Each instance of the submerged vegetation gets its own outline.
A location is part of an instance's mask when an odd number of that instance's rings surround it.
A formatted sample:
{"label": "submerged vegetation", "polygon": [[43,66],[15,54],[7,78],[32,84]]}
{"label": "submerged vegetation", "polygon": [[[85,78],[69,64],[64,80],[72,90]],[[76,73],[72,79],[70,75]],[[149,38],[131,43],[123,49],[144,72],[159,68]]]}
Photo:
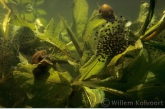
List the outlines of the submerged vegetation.
{"label": "submerged vegetation", "polygon": [[[42,9],[40,9],[36,6],[43,4],[45,0],[9,0],[8,3],[4,0],[0,0],[1,2],[8,11],[7,15],[1,24],[0,39],[0,49],[1,53],[0,58],[0,107],[125,107],[122,105],[111,105],[108,103],[112,100],[137,101],[160,102],[164,101],[165,81],[165,66],[165,43],[165,13],[162,14],[162,18],[153,25],[151,24],[153,19],[156,0],[150,0],[150,6],[147,11],[147,14],[144,21],[136,22],[129,21],[122,16],[116,15],[112,8],[107,4],[105,4],[92,12],[94,13],[88,19],[88,8],[91,8],[85,0],[73,0],[73,21],[71,25],[67,25],[67,20],[59,14],[60,22],[56,22],[53,17],[45,27],[42,23],[44,19],[41,17],[47,13]],[[130,107],[150,107],[153,105],[133,105]],[[135,26],[141,26],[141,29],[130,29]],[[141,9],[139,16],[142,16],[144,10]],[[165,105],[154,105],[161,108]],[[18,9],[20,4],[22,8]]]}

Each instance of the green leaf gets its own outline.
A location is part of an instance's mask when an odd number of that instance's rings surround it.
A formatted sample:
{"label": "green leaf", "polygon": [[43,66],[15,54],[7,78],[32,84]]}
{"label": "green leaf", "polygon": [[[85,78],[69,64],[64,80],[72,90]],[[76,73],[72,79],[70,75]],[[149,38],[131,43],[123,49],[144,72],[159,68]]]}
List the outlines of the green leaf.
{"label": "green leaf", "polygon": [[106,68],[107,64],[108,60],[109,62],[109,58],[106,58],[103,62],[98,60],[100,57],[101,56],[95,57],[97,56],[93,55],[90,60],[79,69],[79,71],[81,74],[80,82],[81,80],[85,80],[88,79],[92,76],[97,75],[102,72],[104,72],[102,71]]}
{"label": "green leaf", "polygon": [[[73,80],[72,79],[71,75],[67,72],[59,72],[55,71],[52,67],[49,71],[50,73],[49,79],[48,77],[47,81],[52,82],[64,84],[71,84],[69,83]],[[41,76],[40,80],[42,78]],[[56,79],[55,80],[55,78],[56,78]]]}
{"label": "green leaf", "polygon": [[148,66],[149,71],[151,71],[154,75],[155,73],[155,79],[156,77],[157,81],[164,83],[165,82],[164,77],[165,79],[165,72],[164,74],[165,69],[164,64],[165,66],[165,55],[163,55],[158,57],[153,61],[151,62],[149,68]]}
{"label": "green leaf", "polygon": [[38,9],[36,10],[39,15],[46,15],[47,14],[45,10],[41,9]]}
{"label": "green leaf", "polygon": [[79,38],[81,36],[87,21],[88,15],[88,5],[86,1],[87,0],[74,0],[73,15],[73,22],[72,29]]}
{"label": "green leaf", "polygon": [[21,0],[19,1],[22,5],[29,4],[30,4],[34,1],[32,0]]}
{"label": "green leaf", "polygon": [[19,56],[18,57],[21,63],[25,65],[29,64],[28,63],[27,59],[19,52]]}
{"label": "green leaf", "polygon": [[69,55],[70,54],[65,51],[68,50],[68,49],[64,42],[60,41],[59,39],[54,37],[55,27],[56,29],[55,24],[55,23],[53,19],[52,18],[46,27],[44,31],[44,34],[40,34],[36,36],[41,40],[45,41],[53,45],[63,52],[66,52],[64,53]]}
{"label": "green leaf", "polygon": [[[100,82],[96,81],[76,81],[75,83],[74,81],[72,85],[75,85],[83,87],[85,86],[93,88],[98,88],[110,93],[118,96],[129,98],[131,96],[127,93],[122,91],[107,87],[103,87],[103,85],[101,86],[97,84]],[[118,83],[117,82],[115,83],[114,81],[108,81],[110,82],[114,82],[114,83],[111,84],[117,85],[124,85],[126,84]],[[116,86],[118,87],[120,86]]]}
{"label": "green leaf", "polygon": [[105,96],[104,91],[103,90],[99,88],[95,89],[91,89],[88,87],[83,86],[84,91],[85,92],[81,94],[83,94],[82,98],[83,96],[83,101],[86,107],[91,107],[89,108],[97,107],[99,103],[101,103]]}
{"label": "green leaf", "polygon": [[59,38],[60,32],[65,29],[63,23],[61,19],[59,22],[60,23],[58,23],[54,33],[54,36],[57,38]]}
{"label": "green leaf", "polygon": [[[38,18],[41,22],[41,26],[42,24],[45,28],[46,26],[48,23],[48,22],[45,18],[41,17],[38,17]],[[40,22],[39,23],[40,25]]]}
{"label": "green leaf", "polygon": [[38,107],[38,105],[31,102],[31,99],[33,102],[33,99],[37,100],[40,104],[44,103],[45,104],[44,107],[64,107],[68,96],[69,96],[72,91],[72,89],[70,85],[72,78],[68,72],[61,72],[63,73],[58,72],[51,68],[49,68],[51,69],[47,71],[49,72],[46,72],[38,78],[34,80],[33,73],[31,73],[20,71],[14,71],[14,73],[13,74],[16,81],[16,84],[22,88],[29,96],[31,96],[27,104],[33,107]]}
{"label": "green leaf", "polygon": [[66,43],[64,43],[58,39],[56,38],[49,38],[42,34],[43,35],[39,35],[38,37],[40,40],[48,42],[48,43],[53,45],[63,52],[66,52],[67,48],[68,47],[64,44]]}
{"label": "green leaf", "polygon": [[18,57],[21,63],[18,63],[17,65],[17,69],[22,72],[27,72],[25,73],[32,74],[33,72],[33,71],[37,66],[38,65],[34,64],[33,65],[28,63],[28,61],[19,51],[19,56]]}
{"label": "green leaf", "polygon": [[35,4],[36,5],[38,6],[39,5],[43,4],[45,0],[37,0]]}
{"label": "green leaf", "polygon": [[91,50],[87,51],[88,50],[85,51],[84,49],[83,55],[81,59],[81,65],[84,65],[88,60],[89,62],[89,59],[93,56],[93,52]]}
{"label": "green leaf", "polygon": [[97,17],[94,17],[90,20],[89,20],[85,28],[84,32],[83,37],[85,41],[90,42],[91,41],[91,37],[94,37],[93,32],[94,29],[102,24],[106,22],[107,21],[99,16],[97,16],[97,11],[95,10],[93,13],[95,14],[91,16],[95,16]]}
{"label": "green leaf", "polygon": [[11,16],[9,23],[13,25],[22,26],[28,27],[33,31],[35,31],[35,27],[34,23],[30,23],[25,20],[22,19],[21,16],[17,15],[12,15],[14,16]]}
{"label": "green leaf", "polygon": [[117,63],[119,59],[123,58],[125,54],[129,53],[130,52],[135,51],[142,48],[142,45],[140,40],[137,40],[135,44],[135,46],[130,45],[124,52],[113,57],[109,64],[107,66],[109,70],[110,74],[114,76],[117,75],[117,71],[119,71],[115,69],[120,69],[124,66],[119,66],[121,67],[119,68],[116,67],[120,67],[115,65],[117,64]]}
{"label": "green leaf", "polygon": [[151,101],[155,101],[155,99],[158,99],[159,101],[163,101],[165,96],[164,93],[165,88],[164,84],[163,86],[156,86],[153,84],[141,84],[127,91],[128,92],[134,96],[133,99],[135,100],[139,99],[140,102],[140,100],[144,101],[142,100]]}
{"label": "green leaf", "polygon": [[150,45],[156,48],[165,52],[165,44],[162,42],[151,40],[145,43],[149,45]]}
{"label": "green leaf", "polygon": [[82,47],[81,47],[77,38],[73,32],[67,24],[62,16],[59,15],[59,16],[62,21],[65,28],[68,33],[68,34],[70,37],[70,38],[72,41],[80,57],[82,57],[83,54]]}
{"label": "green leaf", "polygon": [[132,86],[136,86],[134,85],[140,84],[144,82],[147,76],[148,72],[148,66],[149,64],[146,58],[148,52],[144,49],[142,49],[136,58],[129,66],[125,68],[123,72],[123,76],[121,80],[122,81],[128,82],[127,83],[130,87]]}
{"label": "green leaf", "polygon": [[37,16],[37,15],[36,11],[31,12],[27,12],[25,11],[20,14],[22,17],[22,19],[23,17],[25,21],[27,21],[34,22]]}
{"label": "green leaf", "polygon": [[44,31],[44,35],[49,38],[54,38],[55,27],[56,29],[54,19],[51,19],[47,26],[46,27]]}

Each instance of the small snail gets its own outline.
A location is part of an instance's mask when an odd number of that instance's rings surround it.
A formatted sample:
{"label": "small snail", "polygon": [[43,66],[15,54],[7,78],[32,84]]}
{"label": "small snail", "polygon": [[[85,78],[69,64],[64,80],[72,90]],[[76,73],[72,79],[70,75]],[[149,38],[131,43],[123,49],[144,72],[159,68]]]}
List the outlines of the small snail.
{"label": "small snail", "polygon": [[32,64],[41,64],[43,66],[49,65],[53,65],[53,64],[50,60],[50,58],[47,54],[46,50],[39,50],[41,51],[37,51],[32,57]]}
{"label": "small snail", "polygon": [[103,18],[107,19],[108,18],[114,18],[114,15],[112,7],[107,4],[103,4],[100,8],[99,10],[99,14],[101,14]]}

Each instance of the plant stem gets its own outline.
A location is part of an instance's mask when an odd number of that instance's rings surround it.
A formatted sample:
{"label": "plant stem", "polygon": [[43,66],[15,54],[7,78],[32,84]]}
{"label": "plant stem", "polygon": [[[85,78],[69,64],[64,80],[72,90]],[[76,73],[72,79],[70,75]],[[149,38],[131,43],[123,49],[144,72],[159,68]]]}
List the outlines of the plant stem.
{"label": "plant stem", "polygon": [[143,41],[147,41],[154,38],[156,36],[165,29],[165,13],[163,13],[163,15],[161,19],[151,28],[143,35],[139,38]]}
{"label": "plant stem", "polygon": [[3,22],[3,29],[5,34],[5,38],[9,37],[8,36],[8,30],[7,32],[8,28],[8,23],[11,12],[11,10],[6,4],[4,0],[0,0],[0,1],[4,7],[8,10],[8,13],[7,13]]}
{"label": "plant stem", "polygon": [[145,22],[142,27],[138,34],[139,36],[144,35],[145,32],[148,26],[148,25],[150,22],[153,16],[154,12],[155,4],[157,0],[150,0],[149,11],[147,16]]}

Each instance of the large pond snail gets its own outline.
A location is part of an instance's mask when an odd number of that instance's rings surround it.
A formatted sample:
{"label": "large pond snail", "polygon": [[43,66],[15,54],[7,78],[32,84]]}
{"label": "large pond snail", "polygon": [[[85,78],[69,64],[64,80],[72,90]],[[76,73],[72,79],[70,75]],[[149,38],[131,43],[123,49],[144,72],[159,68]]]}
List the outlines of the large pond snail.
{"label": "large pond snail", "polygon": [[107,18],[111,19],[109,18],[114,18],[114,13],[112,7],[107,4],[103,4],[100,8],[99,10],[99,14],[101,14],[103,18],[107,19]]}
{"label": "large pond snail", "polygon": [[53,64],[50,60],[50,58],[48,54],[47,56],[47,51],[45,50],[39,50],[41,51],[37,51],[32,57],[32,64],[41,64],[43,66],[49,65],[53,65]]}

